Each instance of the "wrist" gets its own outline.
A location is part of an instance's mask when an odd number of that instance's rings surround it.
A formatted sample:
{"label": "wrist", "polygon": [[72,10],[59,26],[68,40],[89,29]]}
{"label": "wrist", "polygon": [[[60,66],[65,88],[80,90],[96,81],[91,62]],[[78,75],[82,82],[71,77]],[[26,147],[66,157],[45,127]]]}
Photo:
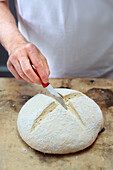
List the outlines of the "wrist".
{"label": "wrist", "polygon": [[7,50],[9,55],[18,47],[22,45],[22,44],[26,44],[27,43],[26,39],[22,36],[20,32],[19,32],[14,35],[13,36],[12,38],[11,36],[11,40],[10,38],[7,44],[6,50]]}

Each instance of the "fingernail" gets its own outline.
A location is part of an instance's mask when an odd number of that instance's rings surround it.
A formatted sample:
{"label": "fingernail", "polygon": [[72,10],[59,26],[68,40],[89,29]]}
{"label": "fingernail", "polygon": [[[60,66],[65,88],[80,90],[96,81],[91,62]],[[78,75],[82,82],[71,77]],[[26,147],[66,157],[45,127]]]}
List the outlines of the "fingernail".
{"label": "fingernail", "polygon": [[44,79],[43,81],[45,84],[49,82],[49,79]]}

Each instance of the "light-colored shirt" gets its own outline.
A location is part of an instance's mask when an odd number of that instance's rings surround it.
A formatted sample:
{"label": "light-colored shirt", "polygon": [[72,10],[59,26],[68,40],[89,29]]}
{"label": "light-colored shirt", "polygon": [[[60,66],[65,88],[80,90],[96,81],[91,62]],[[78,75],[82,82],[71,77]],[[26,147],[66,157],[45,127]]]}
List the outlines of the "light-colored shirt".
{"label": "light-colored shirt", "polygon": [[51,72],[50,77],[56,78],[93,77],[102,77],[113,78],[113,0],[76,0],[16,0],[16,6],[17,12],[19,23],[18,21],[18,26],[20,31],[25,37],[28,41],[36,45],[42,53],[47,59],[49,66]]}

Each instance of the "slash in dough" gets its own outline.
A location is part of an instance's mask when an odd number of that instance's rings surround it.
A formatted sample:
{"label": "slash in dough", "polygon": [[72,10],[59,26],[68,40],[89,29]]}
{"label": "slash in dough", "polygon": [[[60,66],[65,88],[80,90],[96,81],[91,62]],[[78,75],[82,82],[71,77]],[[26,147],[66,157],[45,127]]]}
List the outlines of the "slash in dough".
{"label": "slash in dough", "polygon": [[62,95],[69,110],[66,110],[53,98],[43,94],[38,94],[27,101],[20,111],[18,117],[17,123],[17,127],[21,137],[28,145],[37,150],[46,153],[62,154],[76,152],[84,149],[92,144],[95,140],[99,132],[103,127],[104,122],[102,113],[98,105],[91,99],[79,91],[67,89],[59,89],[61,88],[55,90]]}

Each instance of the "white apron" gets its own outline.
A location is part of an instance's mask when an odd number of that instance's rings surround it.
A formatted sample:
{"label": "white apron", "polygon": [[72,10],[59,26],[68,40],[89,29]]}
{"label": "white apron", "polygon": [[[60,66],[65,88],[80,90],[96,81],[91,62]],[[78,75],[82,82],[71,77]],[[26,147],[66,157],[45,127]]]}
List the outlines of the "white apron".
{"label": "white apron", "polygon": [[50,77],[56,78],[67,77],[100,77],[113,78],[113,0],[31,0],[17,0],[16,3],[17,12],[19,21],[18,25],[21,32],[25,37],[30,42],[35,44],[47,59],[51,72]]}

